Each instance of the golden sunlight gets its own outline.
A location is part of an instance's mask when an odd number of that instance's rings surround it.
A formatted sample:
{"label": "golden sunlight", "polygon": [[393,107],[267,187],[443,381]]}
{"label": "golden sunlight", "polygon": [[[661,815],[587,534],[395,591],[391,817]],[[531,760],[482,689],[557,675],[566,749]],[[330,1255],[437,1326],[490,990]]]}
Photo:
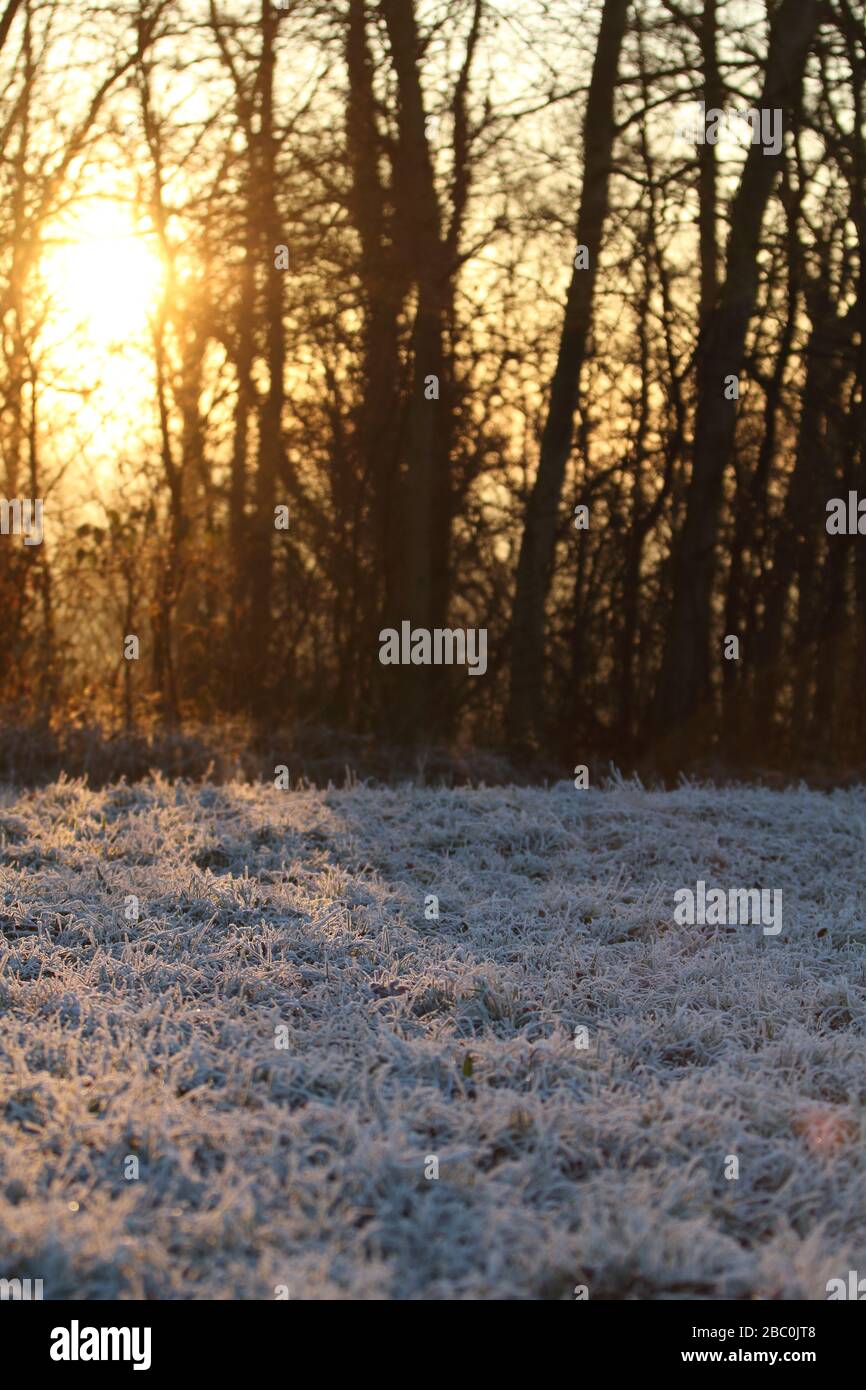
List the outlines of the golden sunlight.
{"label": "golden sunlight", "polygon": [[47,246],[43,272],[45,285],[52,302],[56,336],[83,335],[95,349],[108,350],[121,347],[142,336],[162,285],[163,269],[152,234],[142,233],[122,204],[101,199],[84,207]]}

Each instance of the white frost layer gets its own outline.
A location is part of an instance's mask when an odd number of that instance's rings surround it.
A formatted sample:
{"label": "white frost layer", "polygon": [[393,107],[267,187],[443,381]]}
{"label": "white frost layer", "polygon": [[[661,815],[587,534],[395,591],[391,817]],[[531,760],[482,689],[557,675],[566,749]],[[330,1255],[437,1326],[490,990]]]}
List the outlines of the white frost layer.
{"label": "white frost layer", "polygon": [[[595,1298],[739,1297],[824,1299],[827,1279],[866,1272],[865,972],[866,792],[693,787],[657,794],[623,782],[604,790],[553,789],[280,791],[268,786],[187,787],[160,781],[93,792],[77,782],[2,796],[0,903],[0,1153],[0,1277],[43,1278],[46,1298],[272,1298],[278,1285],[301,1298],[570,1298],[579,1283]],[[755,927],[674,926],[673,892],[700,879],[717,886],[784,890],[784,930],[771,939]],[[424,919],[426,894],[439,896],[439,922]],[[141,899],[139,922],[123,917],[130,894]],[[139,1158],[140,1180],[125,1180],[128,1156]],[[739,1158],[739,1179],[723,1176],[729,1155]],[[589,1049],[574,1048],[577,1026],[588,1028]],[[277,1026],[287,1025],[288,1049],[274,1047]],[[424,1178],[429,1156],[438,1158],[439,1180]]]}

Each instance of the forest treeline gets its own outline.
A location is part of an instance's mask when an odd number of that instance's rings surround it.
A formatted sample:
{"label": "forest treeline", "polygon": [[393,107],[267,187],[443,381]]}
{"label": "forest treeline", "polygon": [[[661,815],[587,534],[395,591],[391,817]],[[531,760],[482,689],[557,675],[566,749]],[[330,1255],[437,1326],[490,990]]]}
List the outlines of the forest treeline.
{"label": "forest treeline", "polygon": [[[99,5],[77,0],[8,0],[0,22],[0,440],[5,498],[44,498],[44,543],[0,535],[0,703],[11,721],[99,720],[125,727],[245,720],[258,729],[315,724],[398,743],[474,743],[581,764],[600,757],[672,768],[706,756],[759,766],[866,764],[866,536],[828,532],[828,503],[866,489],[866,27],[861,0],[146,0]],[[59,220],[93,197],[122,198],[164,269],[137,351],[147,406],[119,444],[110,428],[81,431],[88,390],[49,344],[53,289],[44,259]],[[487,629],[487,670],[475,680],[460,666],[382,665],[379,632],[407,621],[417,629]],[[782,140],[736,139],[685,137],[698,110],[780,113]]]}

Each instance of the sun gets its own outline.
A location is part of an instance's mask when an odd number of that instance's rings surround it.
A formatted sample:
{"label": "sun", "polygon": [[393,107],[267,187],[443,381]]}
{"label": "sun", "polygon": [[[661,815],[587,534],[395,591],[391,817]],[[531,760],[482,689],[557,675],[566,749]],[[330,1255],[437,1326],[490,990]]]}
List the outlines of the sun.
{"label": "sun", "polygon": [[57,335],[83,337],[95,350],[117,350],[142,337],[159,296],[164,274],[153,234],[139,228],[126,207],[106,199],[89,203],[55,231],[46,246],[41,270],[51,304],[50,315]]}
{"label": "sun", "polygon": [[166,287],[165,269],[154,232],[134,214],[130,201],[97,195],[80,200],[46,229],[39,266],[38,291],[34,295],[34,323],[39,322],[37,358],[40,376],[40,419],[51,422],[50,439],[58,458],[75,459],[90,481],[111,479],[120,460],[151,419],[154,392],[151,325]]}

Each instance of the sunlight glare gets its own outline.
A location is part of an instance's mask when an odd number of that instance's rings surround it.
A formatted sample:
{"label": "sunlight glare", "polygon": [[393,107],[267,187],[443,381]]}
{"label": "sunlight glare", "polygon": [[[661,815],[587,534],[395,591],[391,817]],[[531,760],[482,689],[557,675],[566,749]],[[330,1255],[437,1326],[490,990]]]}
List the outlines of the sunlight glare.
{"label": "sunlight glare", "polygon": [[46,254],[44,276],[58,322],[69,333],[82,333],[94,347],[106,350],[126,345],[144,333],[149,315],[154,309],[164,277],[159,255],[152,249],[152,238],[139,232],[121,204],[100,201],[81,212]]}

